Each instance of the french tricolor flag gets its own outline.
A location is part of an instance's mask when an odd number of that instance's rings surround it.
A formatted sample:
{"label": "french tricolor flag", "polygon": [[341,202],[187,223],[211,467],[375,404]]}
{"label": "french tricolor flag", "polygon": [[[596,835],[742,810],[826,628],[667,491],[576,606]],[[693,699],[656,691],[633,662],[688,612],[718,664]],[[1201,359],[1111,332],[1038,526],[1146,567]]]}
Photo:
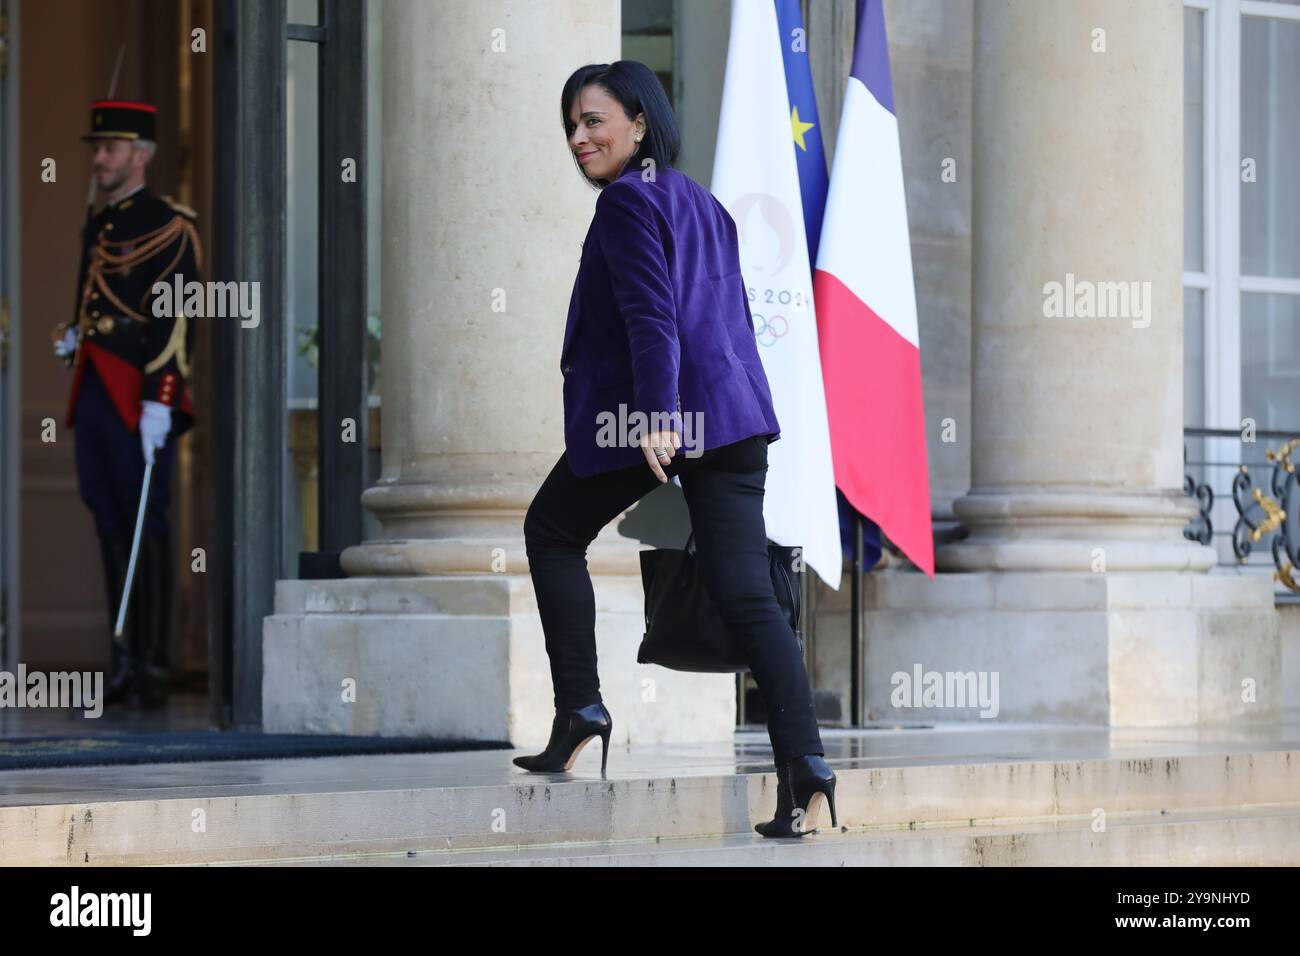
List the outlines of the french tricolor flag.
{"label": "french tricolor flag", "polygon": [[[840,528],[814,303],[811,261],[799,156],[812,140],[812,84],[796,3],[768,0],[732,0],[730,36],[711,189],[735,221],[741,267],[758,349],[783,437],[770,447],[763,505],[766,533],[774,543],[800,547],[803,561],[828,587],[838,590],[842,576]],[[789,68],[784,60],[792,45],[800,51]],[[820,163],[824,174],[824,158],[819,148],[813,164]]]}
{"label": "french tricolor flag", "polygon": [[933,540],[918,326],[898,126],[894,105],[882,0],[858,0],[855,50],[838,134],[813,282],[818,334],[836,485],[858,511],[871,518],[917,567],[934,577]]}

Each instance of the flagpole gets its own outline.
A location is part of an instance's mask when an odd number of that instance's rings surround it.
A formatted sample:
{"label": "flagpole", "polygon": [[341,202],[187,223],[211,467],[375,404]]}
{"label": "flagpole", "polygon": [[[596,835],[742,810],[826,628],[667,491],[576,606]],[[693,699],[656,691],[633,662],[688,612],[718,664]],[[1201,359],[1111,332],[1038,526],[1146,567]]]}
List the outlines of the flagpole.
{"label": "flagpole", "polygon": [[851,678],[850,727],[860,727],[863,722],[862,676],[862,604],[864,549],[862,516],[855,509],[854,526],[854,555],[851,586]]}

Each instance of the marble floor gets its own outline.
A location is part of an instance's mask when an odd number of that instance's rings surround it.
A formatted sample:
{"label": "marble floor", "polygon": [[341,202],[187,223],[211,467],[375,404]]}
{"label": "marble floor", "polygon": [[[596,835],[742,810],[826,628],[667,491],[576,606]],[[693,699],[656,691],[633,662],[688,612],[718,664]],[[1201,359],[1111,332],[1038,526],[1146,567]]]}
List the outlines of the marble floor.
{"label": "marble floor", "polygon": [[200,731],[215,728],[209,718],[207,694],[191,692],[171,692],[166,707],[152,710],[106,707],[98,717],[88,717],[83,710],[74,708],[0,708],[0,738],[40,736],[87,736],[137,732]]}
{"label": "marble floor", "polygon": [[[511,764],[511,757],[525,751],[482,751],[430,754],[392,754],[17,770],[0,772],[0,807],[168,798],[489,786],[600,778],[600,745],[594,740],[568,774],[530,774]],[[836,769],[1059,759],[1129,758],[1134,759],[1252,751],[1300,750],[1300,721],[1290,719],[1282,725],[1251,731],[1235,729],[1166,729],[1114,730],[1102,727],[953,723],[934,723],[917,729],[895,723],[851,729],[822,729],[827,760]],[[607,778],[624,780],[771,772],[773,758],[764,730],[737,731],[734,741],[712,744],[611,747]]]}

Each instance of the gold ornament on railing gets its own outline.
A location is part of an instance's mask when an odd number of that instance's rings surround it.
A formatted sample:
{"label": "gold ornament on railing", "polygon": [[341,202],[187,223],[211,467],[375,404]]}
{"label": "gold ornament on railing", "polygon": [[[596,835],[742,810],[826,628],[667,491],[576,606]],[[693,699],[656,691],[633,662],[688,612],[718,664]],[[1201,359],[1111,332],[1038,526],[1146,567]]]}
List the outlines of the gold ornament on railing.
{"label": "gold ornament on railing", "polygon": [[1265,512],[1267,517],[1250,534],[1252,542],[1257,543],[1263,535],[1271,533],[1277,529],[1286,516],[1285,511],[1271,498],[1263,493],[1261,489],[1256,488],[1252,490],[1252,498]]}
{"label": "gold ornament on railing", "polygon": [[[1291,439],[1285,443],[1276,452],[1271,449],[1265,449],[1267,459],[1272,462],[1289,474],[1295,474],[1295,464],[1292,460],[1292,453],[1300,448],[1300,439]],[[1282,559],[1279,566],[1273,576],[1275,580],[1279,581],[1291,591],[1300,591],[1300,583],[1293,573],[1294,567],[1290,560]],[[1286,514],[1284,509],[1277,508],[1278,524],[1285,520]],[[1269,519],[1272,520],[1272,512]]]}
{"label": "gold ornament on railing", "polygon": [[1295,470],[1295,466],[1291,459],[1291,453],[1300,447],[1300,439],[1292,439],[1282,445],[1276,453],[1271,449],[1265,449],[1267,459],[1278,463],[1286,471],[1292,474]]}

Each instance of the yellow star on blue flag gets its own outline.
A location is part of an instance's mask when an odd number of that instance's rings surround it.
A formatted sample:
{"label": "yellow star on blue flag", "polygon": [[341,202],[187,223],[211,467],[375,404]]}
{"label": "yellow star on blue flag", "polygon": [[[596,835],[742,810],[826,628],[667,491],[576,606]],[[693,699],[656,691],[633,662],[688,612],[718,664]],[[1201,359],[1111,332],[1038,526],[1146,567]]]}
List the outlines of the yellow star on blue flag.
{"label": "yellow star on blue flag", "polygon": [[793,138],[801,150],[807,151],[807,146],[804,137],[804,133],[808,130],[814,127],[815,123],[810,123],[801,122],[799,118],[798,109],[797,105],[792,107],[791,120]]}

